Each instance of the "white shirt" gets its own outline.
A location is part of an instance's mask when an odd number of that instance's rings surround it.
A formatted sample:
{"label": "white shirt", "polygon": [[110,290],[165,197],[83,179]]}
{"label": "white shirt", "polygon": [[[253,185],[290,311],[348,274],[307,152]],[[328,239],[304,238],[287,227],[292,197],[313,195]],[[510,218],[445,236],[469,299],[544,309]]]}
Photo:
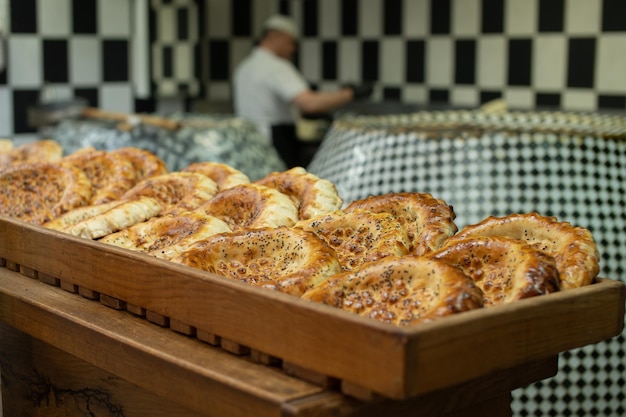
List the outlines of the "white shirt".
{"label": "white shirt", "polygon": [[271,136],[271,126],[278,124],[295,123],[297,112],[291,101],[300,93],[308,89],[308,84],[292,63],[261,47],[257,47],[251,53],[237,68],[234,75],[234,107],[237,115],[255,123],[259,129],[269,140]]}

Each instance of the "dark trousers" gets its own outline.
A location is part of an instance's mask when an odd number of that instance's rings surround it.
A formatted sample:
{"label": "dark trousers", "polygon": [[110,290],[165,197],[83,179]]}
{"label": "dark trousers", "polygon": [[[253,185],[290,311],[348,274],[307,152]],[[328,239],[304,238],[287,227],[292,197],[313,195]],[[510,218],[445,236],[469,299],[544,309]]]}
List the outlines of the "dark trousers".
{"label": "dark trousers", "polygon": [[283,160],[286,164],[288,168],[299,166],[300,162],[300,144],[297,137],[295,125],[291,124],[272,125],[272,141],[274,146]]}

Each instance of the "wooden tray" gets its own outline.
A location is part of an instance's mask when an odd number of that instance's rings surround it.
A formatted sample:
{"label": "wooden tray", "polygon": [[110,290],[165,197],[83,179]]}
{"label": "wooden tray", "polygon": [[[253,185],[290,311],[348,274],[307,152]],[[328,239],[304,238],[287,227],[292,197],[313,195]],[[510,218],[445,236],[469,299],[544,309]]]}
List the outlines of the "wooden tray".
{"label": "wooden tray", "polygon": [[308,302],[283,294],[250,286],[152,257],[20,222],[0,216],[0,265],[114,307],[145,316],[149,320],[240,354],[250,353],[260,361],[279,361],[286,370],[323,385],[336,386],[354,396],[380,395],[394,399],[404,399],[461,383],[506,369],[547,358],[567,350],[602,341],[619,334],[623,330],[626,292],[623,282],[605,279],[587,287],[520,301],[507,305],[467,312],[429,323],[403,328],[376,322],[326,306]]}

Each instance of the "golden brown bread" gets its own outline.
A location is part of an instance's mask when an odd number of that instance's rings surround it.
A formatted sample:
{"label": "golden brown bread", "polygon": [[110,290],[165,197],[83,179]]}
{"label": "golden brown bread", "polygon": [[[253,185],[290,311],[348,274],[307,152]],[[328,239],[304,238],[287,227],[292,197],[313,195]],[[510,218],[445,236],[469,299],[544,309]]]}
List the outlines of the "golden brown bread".
{"label": "golden brown bread", "polygon": [[221,276],[241,281],[251,285],[268,288],[298,296],[308,289],[340,271],[340,267],[334,251],[312,233],[286,227],[241,230],[231,233],[218,234],[196,243],[171,261],[211,272]]}
{"label": "golden brown bread", "polygon": [[61,159],[63,152],[62,146],[57,141],[47,139],[27,143],[14,147],[11,142],[4,142],[3,151],[0,151],[0,170],[4,166],[26,163],[49,162],[55,162]]}
{"label": "golden brown bread", "polygon": [[374,212],[384,212],[392,214],[406,229],[410,244],[410,253],[417,255],[422,255],[440,248],[447,238],[454,235],[458,229],[454,222],[455,215],[451,206],[427,193],[405,192],[401,193],[391,193],[375,196],[351,202],[343,211],[350,212],[360,208]]}
{"label": "golden brown bread", "polygon": [[237,185],[250,183],[249,178],[242,172],[226,164],[216,162],[206,161],[191,164],[182,171],[185,172],[195,172],[205,175],[215,181],[220,191]]}
{"label": "golden brown bread", "polygon": [[54,219],[43,224],[44,227],[56,230],[61,230],[87,219],[103,213],[113,208],[114,207],[123,203],[124,201],[116,200],[106,203],[77,207]]}
{"label": "golden brown bread", "polygon": [[330,245],[336,252],[343,270],[355,270],[365,263],[379,260],[387,256],[402,256],[408,253],[409,244],[406,232],[400,223],[389,213],[374,213],[364,210],[355,210],[348,213],[338,210],[330,213],[299,221],[294,227],[313,232]]}
{"label": "golden brown bread", "polygon": [[503,217],[490,216],[477,224],[467,226],[451,239],[455,240],[478,236],[505,236],[523,240],[536,249],[541,250],[555,259],[560,276],[560,289],[574,288],[591,284],[598,275],[600,256],[591,232],[585,228],[572,226],[569,222],[560,222],[554,217],[540,215],[536,213],[527,214],[513,214]]}
{"label": "golden brown bread", "polygon": [[292,198],[298,208],[299,219],[305,220],[315,216],[323,214],[340,209],[343,203],[343,201],[339,195],[334,184],[329,181],[322,179],[300,167],[295,167],[286,171],[270,173],[265,177],[255,182],[276,189]]}
{"label": "golden brown bread", "polygon": [[322,303],[383,322],[399,325],[408,325],[433,320],[437,318],[482,307],[483,303],[481,290],[460,270],[442,261],[409,255],[402,257],[388,257],[377,262],[367,263],[357,270],[340,273],[331,277],[304,293],[303,299]]}
{"label": "golden brown bread", "polygon": [[130,161],[135,169],[136,179],[137,182],[147,178],[168,173],[167,167],[164,161],[151,152],[135,147],[123,147],[110,152],[113,156],[118,155],[122,156]]}
{"label": "golden brown bread", "polygon": [[162,207],[161,215],[170,214],[178,214],[184,212],[193,210],[209,200],[217,193],[217,186],[214,181],[201,174],[188,172],[172,172],[142,180],[125,193],[121,198],[125,200],[132,200],[141,197],[148,197],[158,200]]}
{"label": "golden brown bread", "polygon": [[169,215],[152,218],[144,222],[138,223],[120,231],[105,236],[98,241],[140,252],[146,252],[154,256],[162,258],[170,258],[177,255],[193,243],[219,233],[230,232],[229,227],[222,221],[214,217],[195,212],[189,212],[177,215]]}
{"label": "golden brown bread", "polygon": [[491,237],[470,237],[449,242],[437,251],[433,252],[429,256],[461,269],[464,273],[472,278],[483,293],[485,306],[491,306],[510,302],[521,299],[555,292],[559,290],[559,275],[554,258],[534,248],[520,240],[506,237],[493,236]]}
{"label": "golden brown bread", "polygon": [[102,213],[93,216],[62,229],[63,232],[88,239],[97,239],[120,230],[127,228],[133,225],[147,220],[159,214],[162,208],[161,204],[156,199],[141,196],[134,200],[127,200]]}
{"label": "golden brown bread", "polygon": [[62,159],[61,163],[73,166],[83,171],[92,182],[93,193],[90,204],[95,205],[112,201],[117,200],[129,189],[136,184],[137,178],[133,164],[125,156],[112,154],[106,151],[89,151],[71,154]]}
{"label": "golden brown bread", "polygon": [[[252,284],[299,296],[332,305],[385,322],[406,325],[473,308],[494,305],[592,283],[598,273],[599,253],[589,230],[534,213],[488,218],[478,224],[468,226],[456,234],[452,207],[426,193],[394,193],[354,201],[344,209],[327,210],[341,203],[335,189],[301,168],[273,174],[256,183],[245,182],[238,172],[220,163],[199,163],[182,172],[163,173],[164,165],[156,156],[131,147],[108,152],[85,149],[57,163],[13,165],[0,172],[0,213],[87,238],[168,259]],[[122,175],[122,179],[156,176],[139,181],[119,196],[120,183],[112,181],[120,164],[132,168],[133,175]],[[108,202],[94,205],[93,191]]]}
{"label": "golden brown bread", "polygon": [[293,202],[285,195],[274,189],[257,184],[251,183],[237,185],[220,191],[212,199],[201,206],[197,210],[225,221],[233,230],[240,228],[253,228],[291,226],[297,221],[297,209]]}
{"label": "golden brown bread", "polygon": [[82,170],[57,163],[32,163],[28,164],[20,164],[7,168],[0,172],[0,214],[35,224],[42,224],[55,218],[77,207],[88,204],[92,191],[91,182]]}

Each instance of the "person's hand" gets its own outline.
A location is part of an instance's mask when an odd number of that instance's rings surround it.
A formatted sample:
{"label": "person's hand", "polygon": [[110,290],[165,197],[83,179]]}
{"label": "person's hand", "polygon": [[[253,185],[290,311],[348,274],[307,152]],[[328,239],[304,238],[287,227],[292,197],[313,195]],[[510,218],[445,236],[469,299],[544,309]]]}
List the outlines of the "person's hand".
{"label": "person's hand", "polygon": [[373,85],[370,83],[363,83],[365,84],[357,85],[349,84],[344,87],[352,89],[353,93],[353,100],[357,101],[359,100],[363,100],[368,98],[372,95],[373,91]]}

